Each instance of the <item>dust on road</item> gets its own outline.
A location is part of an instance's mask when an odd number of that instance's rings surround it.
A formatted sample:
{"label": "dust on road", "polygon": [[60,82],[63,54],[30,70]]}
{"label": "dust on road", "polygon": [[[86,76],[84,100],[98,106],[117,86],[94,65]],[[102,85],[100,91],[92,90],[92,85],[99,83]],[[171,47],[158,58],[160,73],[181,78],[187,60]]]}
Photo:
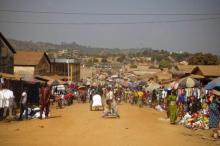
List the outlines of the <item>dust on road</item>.
{"label": "dust on road", "polygon": [[168,120],[165,119],[166,113],[160,113],[151,108],[141,108],[124,103],[118,106],[119,108],[121,119],[104,119],[101,117],[102,113],[101,111],[89,111],[89,104],[77,104],[61,109],[56,109],[52,106],[51,119],[41,120],[38,119],[18,122],[14,121],[9,123],[1,122],[0,125],[0,146],[161,146],[211,146],[220,145],[220,141],[215,141],[205,137],[209,137],[209,130],[203,131],[198,130],[196,131],[187,129],[180,125],[170,125]]}

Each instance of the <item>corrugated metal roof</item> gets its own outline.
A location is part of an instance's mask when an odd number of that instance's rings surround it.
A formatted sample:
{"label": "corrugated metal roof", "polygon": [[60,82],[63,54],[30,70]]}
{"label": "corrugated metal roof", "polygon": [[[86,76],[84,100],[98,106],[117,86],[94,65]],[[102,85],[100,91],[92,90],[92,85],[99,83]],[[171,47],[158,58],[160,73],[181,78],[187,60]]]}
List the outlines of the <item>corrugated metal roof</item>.
{"label": "corrugated metal roof", "polygon": [[66,63],[79,64],[80,62],[80,61],[76,59],[72,59],[58,58],[51,58],[50,61],[52,63]]}

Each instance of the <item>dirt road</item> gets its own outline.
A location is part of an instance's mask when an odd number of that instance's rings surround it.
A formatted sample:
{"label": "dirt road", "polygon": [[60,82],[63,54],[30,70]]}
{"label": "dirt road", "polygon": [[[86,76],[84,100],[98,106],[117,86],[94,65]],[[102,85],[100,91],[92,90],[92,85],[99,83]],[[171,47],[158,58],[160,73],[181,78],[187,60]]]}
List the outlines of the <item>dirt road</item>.
{"label": "dirt road", "polygon": [[121,118],[119,119],[104,119],[101,117],[102,111],[89,111],[89,104],[74,104],[74,105],[60,109],[52,108],[51,118],[46,120],[40,120],[38,119],[18,122],[14,121],[9,123],[3,122],[0,123],[0,146],[73,146],[161,146],[211,146],[220,145],[220,141],[214,141],[204,137],[209,137],[209,130],[204,131],[202,130],[190,130],[180,125],[170,125],[168,121],[165,118],[165,113],[160,113],[150,108],[139,108],[136,106],[132,106],[128,104],[123,104],[119,106]]}

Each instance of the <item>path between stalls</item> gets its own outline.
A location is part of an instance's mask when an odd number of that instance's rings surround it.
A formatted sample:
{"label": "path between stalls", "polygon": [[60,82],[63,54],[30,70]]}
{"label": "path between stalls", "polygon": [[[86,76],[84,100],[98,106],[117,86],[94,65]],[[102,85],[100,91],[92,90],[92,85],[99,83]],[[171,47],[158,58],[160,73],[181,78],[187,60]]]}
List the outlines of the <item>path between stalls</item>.
{"label": "path between stalls", "polygon": [[209,137],[208,131],[202,131],[198,130],[196,131],[187,129],[180,125],[170,125],[168,120],[165,119],[167,113],[160,113],[151,108],[146,108],[148,107],[141,108],[127,104],[122,103],[119,107],[121,119],[103,119],[101,116],[103,111],[89,111],[89,103],[83,104],[76,103],[71,106],[59,110],[52,106],[51,118],[46,120],[40,120],[38,119],[18,122],[16,121],[8,123],[2,122],[0,124],[0,146],[9,146],[13,145],[20,146],[83,146],[161,146],[159,145],[168,146],[205,146],[220,145],[220,141],[213,141],[209,139],[203,139],[204,136]]}

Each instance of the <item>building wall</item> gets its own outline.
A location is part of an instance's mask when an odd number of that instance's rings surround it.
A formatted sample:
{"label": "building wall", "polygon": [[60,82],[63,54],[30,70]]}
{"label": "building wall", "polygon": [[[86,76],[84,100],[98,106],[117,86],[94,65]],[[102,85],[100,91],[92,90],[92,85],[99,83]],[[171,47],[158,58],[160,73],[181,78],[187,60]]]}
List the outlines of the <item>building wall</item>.
{"label": "building wall", "polygon": [[14,66],[14,73],[19,75],[23,77],[29,76],[33,76],[35,71],[35,67],[31,66]]}
{"label": "building wall", "polygon": [[13,53],[7,46],[1,38],[0,39],[0,72],[8,73],[13,74],[14,70],[13,72],[13,66],[14,62]]}
{"label": "building wall", "polygon": [[59,75],[67,76],[67,64],[63,63],[51,63],[51,73],[55,73]]}
{"label": "building wall", "polygon": [[43,75],[50,72],[50,64],[46,58],[45,55],[41,60],[40,62],[36,67],[34,74],[37,75]]}
{"label": "building wall", "polygon": [[70,64],[70,79],[74,81],[79,81],[80,79],[80,64]]}
{"label": "building wall", "polygon": [[197,68],[196,67],[195,71],[192,72],[193,74],[198,75],[202,75],[203,77],[203,73]]}
{"label": "building wall", "polygon": [[[51,73],[52,73],[64,76],[68,76],[68,64],[66,63],[51,63]],[[69,64],[69,80],[75,81],[79,81],[80,79],[80,64]]]}

